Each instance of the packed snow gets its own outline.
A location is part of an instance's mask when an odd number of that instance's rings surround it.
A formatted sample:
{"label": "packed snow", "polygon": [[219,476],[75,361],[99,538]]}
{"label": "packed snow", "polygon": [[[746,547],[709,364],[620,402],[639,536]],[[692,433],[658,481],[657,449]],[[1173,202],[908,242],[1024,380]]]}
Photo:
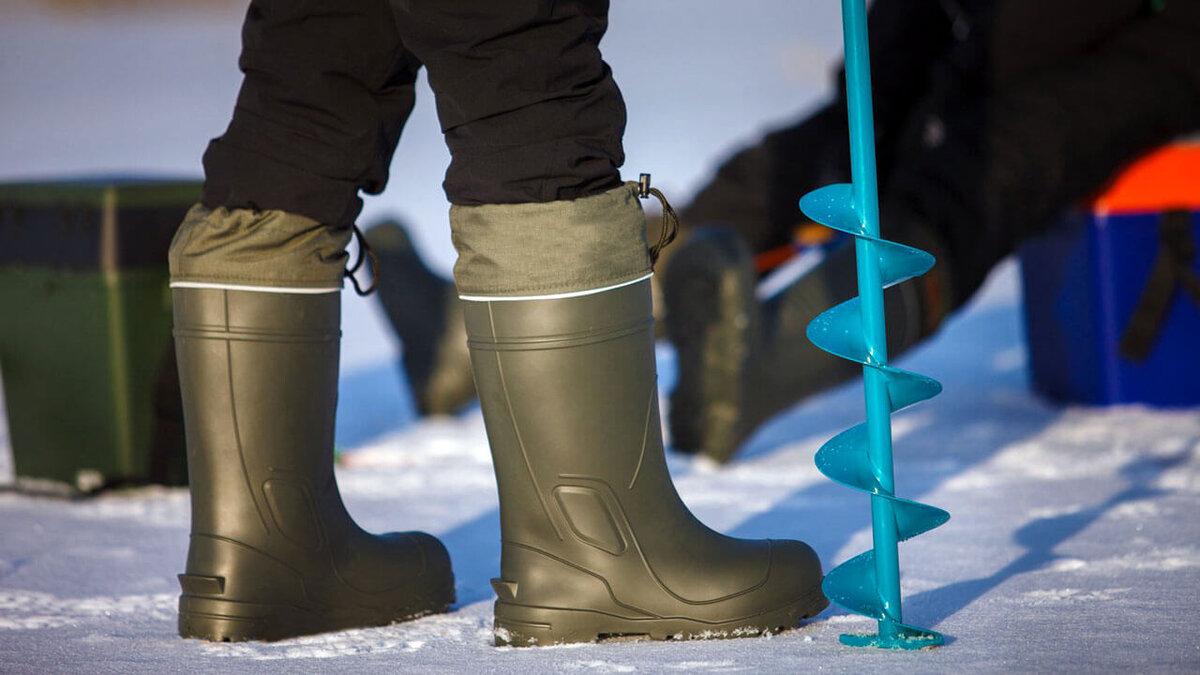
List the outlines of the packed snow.
{"label": "packed snow", "polygon": [[[351,511],[369,530],[425,529],[444,539],[454,559],[459,601],[450,613],[407,623],[264,644],[209,644],[175,635],[176,573],[182,571],[188,532],[188,495],[182,489],[142,488],[78,502],[0,494],[0,671],[21,672],[319,671],[324,672],[612,672],[979,671],[1195,671],[1200,665],[1200,644],[1192,607],[1200,589],[1200,414],[1195,410],[1051,407],[1028,392],[1016,270],[1008,264],[994,278],[983,296],[903,364],[943,380],[944,395],[895,416],[899,493],[946,508],[954,516],[947,525],[901,546],[905,618],[948,634],[947,646],[914,654],[858,650],[838,644],[839,633],[869,631],[874,623],[833,608],[797,629],[773,637],[684,643],[618,642],[584,646],[523,649],[492,647],[490,579],[499,567],[497,499],[479,410],[451,418],[407,422],[345,451],[338,477]],[[861,418],[861,386],[853,383],[791,409],[762,430],[727,468],[672,453],[670,465],[683,499],[708,524],[736,536],[805,538],[832,564],[870,546],[867,498],[831,483],[816,471],[811,460],[821,441]],[[404,420],[405,399],[343,385],[341,408],[363,407]],[[663,381],[673,379],[671,352],[660,349]],[[379,377],[399,377],[394,364],[383,364]]]}
{"label": "packed snow", "polygon": [[[1200,633],[1194,619],[1200,581],[1200,409],[1055,407],[1031,394],[1021,325],[1019,276],[1011,261],[998,269],[981,295],[901,365],[942,380],[945,394],[895,416],[898,493],[951,511],[948,525],[901,545],[905,619],[946,633],[946,647],[909,653],[854,649],[838,644],[839,633],[870,631],[874,623],[833,607],[795,630],[766,638],[660,643],[634,641],[531,649],[492,647],[491,605],[499,552],[497,498],[479,409],[451,418],[417,420],[397,360],[398,348],[376,303],[348,295],[338,434],[343,458],[337,474],[350,511],[372,531],[423,529],[444,539],[454,560],[459,601],[449,613],[386,627],[347,631],[274,643],[211,644],[177,637],[174,610],[187,546],[189,504],[186,489],[144,488],[75,501],[0,493],[0,673],[327,672],[1012,672],[1200,672]],[[204,139],[219,133],[238,78],[232,65],[239,10],[235,3],[177,13],[139,10],[125,19],[50,14],[22,0],[0,10],[0,180],[112,169],[196,174]],[[631,107],[631,157],[645,158],[685,196],[726,147],[813,101],[838,38],[834,4],[770,2],[750,18],[733,3],[679,1],[615,7],[607,47]],[[862,419],[861,385],[852,383],[800,404],[765,426],[728,467],[672,453],[669,465],[684,500],[708,525],[740,537],[801,538],[812,543],[829,567],[870,547],[868,498],[828,481],[813,467],[813,453],[832,434]],[[101,67],[88,59],[115,67],[138,62],[118,94],[87,97],[105,111],[100,120],[61,110],[40,122],[32,113],[71,102],[69,82],[51,81],[49,72],[77,62],[81,72],[62,77],[91,79]],[[400,211],[418,227],[418,242],[442,270],[449,268],[444,204],[426,195],[415,201],[389,193],[373,209]],[[444,164],[427,95],[396,162],[434,191]],[[719,96],[705,108],[695,90],[712,75],[704,69],[735,77],[746,96]],[[126,113],[146,116],[145,129],[173,130],[157,154],[139,155],[146,145],[123,120]],[[693,73],[679,54],[656,66],[653,55],[664,39],[700,62]],[[674,356],[665,344],[658,355],[664,394],[674,380]],[[51,53],[56,40],[82,44],[87,56]],[[713,138],[710,148],[677,141],[680,125],[692,124],[687,138]],[[672,106],[652,99],[663,87],[685,97]],[[0,480],[11,480],[11,459],[0,450]],[[654,81],[639,80],[642,60],[658,70]],[[144,94],[140,107],[123,98],[135,91]],[[150,85],[173,76],[165,94]],[[726,30],[741,21],[750,32]]]}

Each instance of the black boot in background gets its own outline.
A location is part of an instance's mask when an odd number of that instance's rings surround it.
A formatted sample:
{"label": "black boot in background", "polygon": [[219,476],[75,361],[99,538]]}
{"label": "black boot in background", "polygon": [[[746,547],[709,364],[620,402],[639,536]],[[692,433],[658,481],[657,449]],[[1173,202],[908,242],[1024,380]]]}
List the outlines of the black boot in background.
{"label": "black boot in background", "polygon": [[391,324],[403,345],[403,364],[420,415],[447,415],[456,413],[476,397],[471,372],[461,305],[453,285],[428,269],[420,258],[404,228],[397,223],[388,221],[370,228],[365,235],[378,260],[378,294]]}
{"label": "black boot in background", "polygon": [[[847,240],[827,248],[824,259],[789,287],[764,301],[754,295],[758,281],[753,256],[743,237],[732,229],[715,227],[700,230],[675,253],[664,279],[667,333],[676,348],[679,378],[670,400],[669,423],[672,445],[679,451],[704,454],[721,463],[731,460],[743,443],[769,418],[814,394],[860,375],[860,365],[831,356],[813,345],[806,337],[807,324],[820,313],[858,294],[853,243]],[[937,297],[947,283],[944,264],[926,276],[888,289],[885,295],[890,354],[895,357],[934,331],[945,313],[944,302]],[[899,240],[931,251],[945,248],[922,228],[910,225],[901,229],[910,235]]]}

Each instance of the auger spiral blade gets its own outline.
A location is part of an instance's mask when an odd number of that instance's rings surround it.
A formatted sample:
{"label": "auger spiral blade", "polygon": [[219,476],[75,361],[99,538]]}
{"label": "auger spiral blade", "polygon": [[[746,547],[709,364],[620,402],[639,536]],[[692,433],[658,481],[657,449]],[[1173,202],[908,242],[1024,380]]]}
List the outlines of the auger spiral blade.
{"label": "auger spiral blade", "polygon": [[873,548],[830,570],[821,586],[829,599],[847,610],[876,619],[879,629],[876,635],[841,635],[843,644],[898,649],[916,649],[943,644],[943,635],[902,622],[897,543],[938,527],[950,518],[943,509],[896,497],[894,487],[890,417],[893,412],[937,395],[943,387],[936,380],[888,365],[883,310],[883,289],[927,272],[934,264],[934,257],[921,250],[880,238],[864,0],[842,0],[853,183],[823,186],[800,199],[801,210],[812,220],[855,237],[859,296],[819,314],[808,326],[807,335],[816,346],[838,357],[863,364],[867,420],[833,437],[818,450],[815,460],[818,469],[835,482],[871,495]]}

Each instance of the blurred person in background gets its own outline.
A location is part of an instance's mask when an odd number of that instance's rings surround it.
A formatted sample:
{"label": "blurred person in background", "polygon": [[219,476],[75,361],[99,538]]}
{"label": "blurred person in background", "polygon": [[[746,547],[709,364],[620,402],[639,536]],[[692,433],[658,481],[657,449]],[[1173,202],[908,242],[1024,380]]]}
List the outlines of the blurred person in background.
{"label": "blurred person in background", "polygon": [[[933,252],[939,263],[929,274],[887,290],[888,353],[895,357],[933,333],[947,316],[973,296],[993,267],[1029,235],[1045,230],[1075,204],[1100,190],[1120,169],[1140,155],[1200,127],[1200,1],[1177,0],[876,0],[868,10],[882,236]],[[798,197],[820,186],[850,180],[848,126],[842,74],[828,104],[727,158],[681,214],[682,239],[659,264],[667,334],[677,350],[679,378],[671,397],[668,419],[673,447],[727,462],[762,423],[808,396],[858,375],[859,365],[823,354],[805,338],[805,327],[818,313],[857,294],[852,245],[807,220],[798,210]],[[413,335],[412,322],[396,307],[414,304],[384,282],[381,295],[399,333],[437,357],[425,359],[429,372],[408,368],[424,412],[451,412],[471,397],[453,353],[458,340],[448,328],[432,338]],[[763,294],[761,283],[776,267],[802,250],[809,250],[807,271],[789,285]],[[384,246],[396,267],[422,270],[410,245]]]}

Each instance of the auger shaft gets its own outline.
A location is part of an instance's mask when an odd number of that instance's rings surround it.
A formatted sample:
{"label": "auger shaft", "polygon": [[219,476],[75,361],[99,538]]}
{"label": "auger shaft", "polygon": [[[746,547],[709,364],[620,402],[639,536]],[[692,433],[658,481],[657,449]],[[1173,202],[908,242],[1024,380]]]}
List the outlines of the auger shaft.
{"label": "auger shaft", "polygon": [[[853,204],[867,234],[877,238],[880,233],[872,101],[865,0],[842,0],[843,25],[850,140]],[[877,591],[888,618],[879,621],[879,635],[893,637],[902,619],[899,580],[898,537],[892,500],[871,495],[872,526]],[[866,348],[873,366],[887,364],[886,329],[884,317],[883,283],[876,244],[869,238],[857,238],[856,243],[858,290],[862,305],[862,326]],[[890,417],[892,408],[888,392],[886,374],[877,368],[864,365],[865,405],[870,448],[870,459],[881,490],[889,496],[895,495]]]}
{"label": "auger shaft", "polygon": [[938,632],[903,623],[900,599],[898,543],[938,527],[951,517],[945,510],[895,495],[890,415],[895,412],[938,395],[942,388],[937,380],[887,364],[883,288],[923,275],[936,263],[931,254],[901,243],[880,239],[865,0],[842,0],[852,172],[852,183],[828,185],[809,192],[800,199],[800,209],[815,222],[855,237],[859,295],[822,312],[809,325],[806,332],[811,342],[832,355],[864,365],[866,420],[831,437],[817,452],[814,460],[820,472],[842,485],[871,495],[873,547],[828,571],[821,587],[830,600],[857,614],[872,617],[878,622],[878,634],[849,634],[839,637],[844,645],[898,649],[918,649],[944,644],[944,637]]}

